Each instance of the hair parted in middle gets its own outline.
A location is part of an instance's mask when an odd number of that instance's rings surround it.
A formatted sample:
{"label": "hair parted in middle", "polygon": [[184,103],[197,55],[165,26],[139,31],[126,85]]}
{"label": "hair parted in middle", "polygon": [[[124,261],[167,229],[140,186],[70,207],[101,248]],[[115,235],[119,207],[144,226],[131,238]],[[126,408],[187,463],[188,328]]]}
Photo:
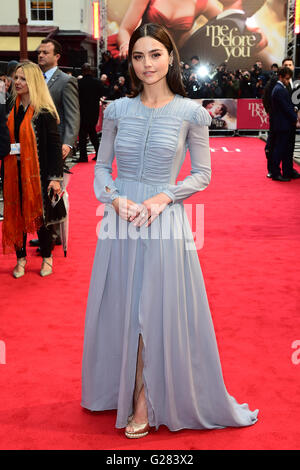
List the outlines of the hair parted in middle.
{"label": "hair parted in middle", "polygon": [[131,97],[137,96],[143,89],[143,82],[136,76],[132,62],[132,54],[135,43],[141,38],[146,37],[150,37],[158,41],[164,45],[170,56],[172,52],[173,59],[172,66],[170,66],[166,77],[167,83],[170,89],[174,94],[178,94],[185,97],[186,93],[182,80],[181,73],[179,54],[174,41],[166,28],[158,24],[152,23],[148,23],[138,27],[131,36],[129,44],[128,55],[128,68],[132,84],[132,93]]}
{"label": "hair parted in middle", "polygon": [[[16,71],[21,68],[24,74],[29,91],[30,101],[31,106],[34,108],[34,118],[41,112],[46,111],[50,112],[59,124],[60,121],[58,113],[52,98],[50,94],[49,90],[42,72],[38,65],[30,61],[25,61],[16,66]],[[17,95],[15,88],[13,91],[14,99],[16,99]]]}

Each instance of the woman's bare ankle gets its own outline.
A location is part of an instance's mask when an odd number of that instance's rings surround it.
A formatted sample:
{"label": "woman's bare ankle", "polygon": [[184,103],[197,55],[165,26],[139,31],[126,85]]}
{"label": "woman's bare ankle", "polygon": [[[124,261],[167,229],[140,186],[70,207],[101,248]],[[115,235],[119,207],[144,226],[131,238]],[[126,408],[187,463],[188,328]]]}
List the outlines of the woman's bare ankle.
{"label": "woman's bare ankle", "polygon": [[[144,384],[141,389],[134,408],[133,417],[132,421],[136,424],[144,424],[148,422],[148,417],[147,406],[144,388]],[[127,428],[130,432],[131,428],[130,422],[127,427]]]}

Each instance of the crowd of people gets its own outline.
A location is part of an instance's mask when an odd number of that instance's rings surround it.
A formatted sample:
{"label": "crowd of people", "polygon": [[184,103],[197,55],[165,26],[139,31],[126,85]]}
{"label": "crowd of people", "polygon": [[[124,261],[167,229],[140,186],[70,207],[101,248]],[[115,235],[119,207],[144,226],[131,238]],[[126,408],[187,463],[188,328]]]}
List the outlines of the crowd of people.
{"label": "crowd of people", "polygon": [[[263,70],[261,61],[256,61],[250,71],[241,69],[233,71],[228,69],[224,63],[218,66],[213,64],[203,65],[198,56],[193,56],[188,63],[180,62],[183,83],[188,97],[194,99],[221,98],[262,98],[265,86],[270,79],[278,73],[279,66],[275,63],[272,65],[270,70]],[[127,70],[127,59],[112,58],[111,52],[107,51],[103,55],[103,59],[100,71],[100,79],[102,86],[102,94],[109,100],[114,100],[121,97],[129,95],[131,91],[130,79]]]}
{"label": "crowd of people", "polygon": [[[228,70],[225,63],[218,66],[211,64],[203,66],[197,56],[193,56],[188,63],[180,62],[183,83],[188,97],[194,99],[203,99],[218,98],[216,99],[232,98],[236,99],[241,98],[263,98],[265,87],[269,80],[277,76],[279,68],[278,64],[274,63],[269,70],[263,70],[261,61],[255,62],[250,70],[245,70],[239,69],[234,71]],[[110,101],[132,94],[130,79],[128,72],[128,63],[127,59],[114,58],[109,51],[105,51],[102,56],[102,62],[100,68],[100,75],[99,80],[98,93],[102,99]],[[6,81],[8,87],[10,90],[13,71],[16,63],[17,62],[13,61],[8,64],[7,72],[0,71],[0,80]],[[97,71],[91,66],[88,71],[85,63],[83,67],[76,77],[79,82],[82,77],[88,74],[95,76]],[[7,103],[8,109],[10,105],[9,98]],[[68,75],[73,75],[70,71]]]}
{"label": "crowd of people", "polygon": [[198,56],[191,57],[190,64],[182,64],[183,78],[188,97],[201,99],[210,98],[231,98],[235,99],[242,98],[262,98],[264,88],[269,79],[278,72],[278,64],[273,64],[270,71],[263,70],[261,61],[257,61],[250,70],[245,70],[239,69],[234,71],[228,70],[224,63],[217,67],[212,64],[206,67],[201,66]]}

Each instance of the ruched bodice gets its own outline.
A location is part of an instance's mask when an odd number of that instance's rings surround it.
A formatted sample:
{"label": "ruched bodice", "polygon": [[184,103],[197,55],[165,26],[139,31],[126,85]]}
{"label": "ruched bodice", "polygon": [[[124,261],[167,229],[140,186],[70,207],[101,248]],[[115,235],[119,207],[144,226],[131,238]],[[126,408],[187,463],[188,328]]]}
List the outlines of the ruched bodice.
{"label": "ruched bodice", "polygon": [[[208,144],[208,126],[211,120],[209,113],[200,105],[188,99],[175,95],[171,102],[160,108],[149,108],[142,103],[139,95],[135,98],[122,98],[111,103],[105,111],[102,139],[95,171],[95,190],[98,199],[103,202],[108,202],[120,194],[119,180],[129,180],[151,185],[160,185],[165,193],[169,195],[173,201],[185,198],[197,191],[204,189],[210,182],[210,154]],[[192,175],[179,185],[175,184],[188,147],[190,151],[192,166]],[[118,171],[118,178],[114,183],[110,177],[111,170],[111,164],[115,154]],[[111,194],[104,192],[104,186],[109,187]]]}

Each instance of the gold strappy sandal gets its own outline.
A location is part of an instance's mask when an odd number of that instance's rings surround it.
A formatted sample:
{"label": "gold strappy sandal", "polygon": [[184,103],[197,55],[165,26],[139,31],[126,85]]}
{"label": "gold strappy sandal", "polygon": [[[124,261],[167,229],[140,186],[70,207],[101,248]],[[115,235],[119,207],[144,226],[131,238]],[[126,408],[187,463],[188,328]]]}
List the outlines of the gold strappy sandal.
{"label": "gold strappy sandal", "polygon": [[135,431],[131,432],[125,430],[125,436],[128,438],[132,439],[136,439],[144,437],[148,435],[150,430],[149,422],[141,424],[140,425],[135,423],[132,418],[132,420],[128,424],[133,427],[131,428]]}
{"label": "gold strappy sandal", "polygon": [[[14,269],[13,272],[13,276],[17,279],[24,276],[25,272],[25,268],[27,261],[25,258],[21,258],[17,260],[17,264]],[[17,271],[17,268],[21,268],[21,270],[19,271]],[[24,261],[25,259],[25,263]]]}
{"label": "gold strappy sandal", "polygon": [[[52,269],[53,265],[53,259],[51,255],[52,263],[51,265],[47,260],[46,262],[46,258],[43,258],[42,266],[40,272],[40,274],[43,278],[44,277],[51,275],[53,271]],[[50,265],[51,270],[47,269],[45,269],[45,265],[46,263],[49,267]]]}

